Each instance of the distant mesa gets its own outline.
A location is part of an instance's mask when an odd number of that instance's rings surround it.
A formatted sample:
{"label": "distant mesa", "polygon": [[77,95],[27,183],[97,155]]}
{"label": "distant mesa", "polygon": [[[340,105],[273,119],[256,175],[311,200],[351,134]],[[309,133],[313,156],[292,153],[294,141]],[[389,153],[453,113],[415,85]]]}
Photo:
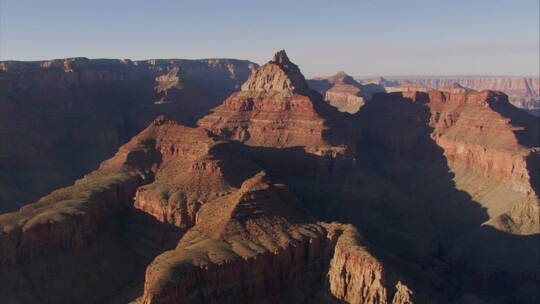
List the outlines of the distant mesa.
{"label": "distant mesa", "polygon": [[468,92],[474,92],[475,90],[463,86],[457,82],[453,82],[453,83],[440,89],[441,91],[445,91],[453,93]]}
{"label": "distant mesa", "polygon": [[310,86],[323,95],[325,100],[331,105],[335,107],[342,112],[347,112],[351,114],[355,113],[377,93],[385,92],[383,87],[376,83],[362,84],[358,82],[352,77],[348,75],[343,71],[339,71],[336,75],[325,78],[315,78],[308,81]]}
{"label": "distant mesa", "polygon": [[385,87],[386,91],[389,92],[427,92],[432,89],[430,88],[414,82],[405,82],[395,86],[389,86]]}
{"label": "distant mesa", "polygon": [[[379,77],[375,77],[361,80],[361,84],[372,83],[376,83],[385,87],[388,92],[413,91],[442,90],[456,92],[467,92],[471,90],[481,91],[482,90],[492,90],[501,91],[508,95],[511,103],[520,108],[525,110],[533,115],[540,116],[540,78],[536,77],[489,76],[396,76],[387,78]],[[414,86],[412,83],[419,84]]]}

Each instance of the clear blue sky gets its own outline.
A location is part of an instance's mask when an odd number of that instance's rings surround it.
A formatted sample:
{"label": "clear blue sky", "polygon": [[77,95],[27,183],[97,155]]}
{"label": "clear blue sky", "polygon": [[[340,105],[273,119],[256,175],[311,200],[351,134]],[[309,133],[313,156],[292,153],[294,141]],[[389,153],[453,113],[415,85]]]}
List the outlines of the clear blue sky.
{"label": "clear blue sky", "polygon": [[539,75],[539,0],[406,0],[305,1],[301,0],[246,1],[222,0],[207,1],[123,0],[0,0],[0,60],[32,60],[70,57],[146,59],[151,58],[197,58],[220,57],[247,59],[264,64],[278,49],[286,49],[292,60],[298,64],[306,76],[327,75],[342,70],[354,75],[419,75],[424,74]]}

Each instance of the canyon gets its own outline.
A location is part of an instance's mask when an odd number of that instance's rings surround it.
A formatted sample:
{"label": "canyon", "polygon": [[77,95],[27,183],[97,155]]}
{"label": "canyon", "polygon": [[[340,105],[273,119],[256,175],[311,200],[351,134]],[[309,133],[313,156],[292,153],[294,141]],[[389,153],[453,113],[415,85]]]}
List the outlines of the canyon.
{"label": "canyon", "polygon": [[386,92],[426,92],[433,90],[456,92],[491,90],[503,92],[509,96],[509,101],[517,107],[525,110],[535,116],[540,116],[540,93],[539,78],[531,77],[468,77],[462,78],[433,76],[424,78],[411,76],[393,77],[385,78],[381,77],[367,78],[357,77],[358,81],[342,71],[337,74],[327,78],[319,77],[308,80],[311,87],[323,95],[326,101],[343,112],[354,114],[377,93]]}
{"label": "canyon", "polygon": [[384,84],[362,83],[341,72],[332,77],[308,80],[282,50],[263,66],[240,60],[181,60],[143,61],[70,59],[35,63],[2,62],[0,105],[3,112],[1,174],[3,212],[0,216],[0,298],[3,303],[326,303],[384,304],[463,303],[536,303],[539,299],[539,225],[540,165],[539,120],[511,104],[507,95],[497,90],[471,90],[469,85],[453,82],[436,89],[414,89],[389,92]]}
{"label": "canyon", "polygon": [[68,185],[85,174],[97,168],[100,162],[112,156],[120,146],[142,130],[157,116],[164,114],[185,124],[192,124],[242,84],[257,65],[247,61],[222,59],[194,60],[154,60],[140,61],[105,59],[72,58],[47,61],[27,62],[8,61],[0,62],[0,212],[14,211],[57,188]]}
{"label": "canyon", "polygon": [[363,105],[372,98],[375,93],[385,92],[385,88],[377,84],[370,84],[362,85],[353,78],[342,71],[333,76],[326,78],[316,78],[308,80],[310,87],[322,94],[328,102],[342,112],[347,112],[351,114],[357,113]]}
{"label": "canyon", "polygon": [[432,76],[428,77],[416,76],[396,76],[396,77],[361,79],[360,82],[364,84],[373,83],[384,86],[389,91],[406,91],[408,86],[410,91],[412,87],[416,87],[416,90],[439,90],[448,88],[457,85],[470,89],[479,91],[484,90],[490,90],[501,91],[508,95],[511,103],[518,107],[526,110],[536,116],[540,116],[540,78],[536,77],[495,76],[471,76],[467,77],[453,76]]}

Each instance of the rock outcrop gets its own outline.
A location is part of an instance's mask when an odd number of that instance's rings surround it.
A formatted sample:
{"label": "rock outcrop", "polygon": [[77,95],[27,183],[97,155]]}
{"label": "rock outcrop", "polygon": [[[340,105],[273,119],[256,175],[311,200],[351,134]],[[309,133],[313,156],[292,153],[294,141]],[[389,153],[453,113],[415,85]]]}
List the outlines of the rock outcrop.
{"label": "rock outcrop", "polygon": [[[240,106],[223,111],[222,126],[205,125],[218,111],[201,120],[206,129],[184,127],[171,120],[161,117],[119,149],[115,156],[101,164],[99,169],[87,175],[73,186],[59,190],[19,211],[1,216],[2,269],[0,279],[6,281],[11,273],[19,273],[25,278],[8,284],[20,293],[2,295],[4,299],[17,303],[22,293],[29,299],[43,298],[45,302],[101,302],[113,298],[122,298],[126,286],[142,284],[142,277],[135,277],[154,256],[170,248],[158,240],[162,232],[179,241],[174,249],[161,254],[147,267],[142,300],[147,303],[198,302],[278,301],[311,302],[346,301],[352,303],[390,303],[396,288],[393,281],[387,281],[382,264],[363,247],[357,231],[352,226],[319,222],[309,215],[309,209],[283,184],[274,182],[264,169],[270,168],[274,177],[289,176],[311,178],[328,187],[325,181],[333,178],[340,159],[352,161],[353,149],[344,143],[334,145],[339,138],[331,135],[338,112],[325,104],[315,92],[309,90],[298,68],[287,59],[285,52],[279,52],[269,64],[256,71],[239,92],[226,101],[219,111],[236,95],[240,103],[248,102],[248,107]],[[110,265],[109,271],[122,271],[122,275],[99,284],[89,279],[90,285],[79,284],[85,280],[64,268],[58,261],[64,256],[72,257],[74,263],[86,261],[78,252],[96,252],[101,255],[94,257]],[[47,272],[64,273],[66,277],[53,277],[45,286],[60,286],[72,277],[78,283],[73,293],[65,294],[54,288],[49,291],[33,286],[33,280],[43,280],[42,272],[25,272],[26,267],[53,260]],[[235,115],[246,115],[245,127],[255,135],[249,140],[233,136]],[[180,85],[174,71],[160,80],[160,89],[178,89]],[[252,132],[268,123],[279,127],[269,133]],[[91,278],[101,277],[103,268],[86,270]],[[101,290],[81,300],[77,295],[90,293],[95,283]],[[299,158],[298,164],[279,163],[294,155]],[[263,139],[269,134],[282,134],[285,140]],[[126,249],[126,263],[115,260]],[[158,224],[168,228],[150,233]],[[116,245],[95,249],[114,240]],[[254,103],[249,106],[250,98],[259,98]],[[298,179],[292,186],[300,185]]]}
{"label": "rock outcrop", "polygon": [[457,83],[462,86],[476,90],[492,90],[505,92],[506,94],[510,96],[531,97],[536,99],[540,99],[540,79],[536,77],[478,77],[456,78],[449,77],[445,78],[411,78],[406,80],[420,84],[423,86],[434,89],[440,89],[451,86],[453,83]]}
{"label": "rock outcrop", "polygon": [[[453,93],[437,91],[423,92],[404,92],[378,95],[358,113],[358,121],[363,133],[365,151],[359,156],[359,162],[371,162],[365,172],[381,181],[378,187],[388,187],[385,197],[378,197],[376,202],[366,201],[365,197],[374,197],[374,187],[367,185],[357,195],[363,198],[354,199],[349,193],[349,201],[333,211],[342,216],[341,220],[355,223],[367,234],[368,240],[393,251],[404,258],[422,263],[443,263],[433,267],[434,272],[444,272],[444,262],[462,278],[469,275],[475,278],[466,280],[458,287],[473,292],[495,289],[494,277],[503,272],[506,276],[506,286],[498,291],[512,293],[517,286],[514,282],[522,282],[538,277],[537,244],[540,231],[538,200],[539,151],[538,120],[510,104],[506,95],[500,92],[490,91]],[[397,224],[397,218],[408,219],[406,224]],[[351,212],[353,206],[365,215]],[[367,222],[369,218],[376,218],[382,227],[375,221]],[[467,285],[468,280],[476,280],[476,284]],[[376,235],[380,238],[370,239],[369,235]],[[437,281],[431,276],[432,284]],[[385,237],[392,240],[385,243]],[[388,208],[393,210],[389,215]]]}
{"label": "rock outcrop", "polygon": [[344,72],[340,72],[333,76],[326,78],[316,78],[308,81],[309,85],[323,95],[325,100],[330,104],[342,112],[347,112],[352,114],[357,113],[359,109],[377,93],[385,92],[383,87],[373,83],[364,85],[359,83]]}
{"label": "rock outcrop", "polygon": [[59,187],[67,186],[84,174],[97,168],[100,162],[112,156],[119,146],[146,127],[153,119],[162,114],[185,124],[192,124],[244,82],[256,65],[247,61],[223,59],[185,60],[153,60],[141,61],[102,59],[71,58],[47,61],[28,62],[8,61],[0,62],[0,131],[1,135],[0,154],[0,213],[13,211]]}
{"label": "rock outcrop", "polygon": [[[386,304],[457,303],[469,300],[534,303],[538,273],[538,210],[540,150],[538,120],[511,105],[504,93],[493,91],[473,92],[455,85],[445,91],[378,93],[354,115],[339,112],[309,87],[298,67],[281,50],[273,59],[253,72],[239,90],[197,122],[198,127],[183,126],[178,120],[161,116],[119,148],[115,155],[71,186],[59,189],[18,211],[0,215],[0,286],[0,298],[7,303],[176,303],[325,303]],[[199,90],[179,66],[169,66],[152,77],[150,108],[176,104],[182,95]],[[9,66],[12,71],[55,68],[70,88],[72,72],[119,85],[111,74],[82,73],[92,66],[86,59]],[[337,86],[357,86],[343,73],[327,81]],[[120,66],[161,66],[156,62],[116,63]]]}
{"label": "rock outcrop", "polygon": [[334,147],[347,143],[347,128],[342,128],[340,133],[329,130],[346,123],[338,117],[338,113],[321,100],[321,96],[308,88],[305,78],[295,64],[291,63],[284,51],[280,51],[275,55],[273,60],[257,69],[250,77],[242,87],[241,91],[234,93],[219,106],[213,109],[211,114],[198,121],[198,125],[221,137],[236,140],[251,146],[282,148],[304,146],[306,150],[319,154],[328,153],[332,154],[339,153],[344,148]]}
{"label": "rock outcrop", "polygon": [[[501,91],[508,95],[511,103],[520,108],[525,110],[534,115],[539,116],[540,106],[540,78],[536,77],[467,77],[460,78],[458,77],[435,77],[421,77],[397,78],[391,81],[385,80],[381,82],[384,87],[392,87],[387,90],[391,92],[398,91],[410,91],[415,88],[410,87],[410,83],[414,83],[419,86],[415,90],[423,91],[427,88],[437,90],[445,90],[457,84],[464,87],[479,91],[484,90],[490,90]],[[364,81],[376,81],[371,78]],[[403,87],[408,85],[408,88]]]}
{"label": "rock outcrop", "polygon": [[[392,288],[387,288],[383,266],[363,248],[359,246],[357,232],[353,227],[339,224],[310,223],[299,203],[282,185],[273,185],[263,172],[245,181],[237,192],[207,204],[202,208],[197,218],[197,225],[181,239],[176,249],[164,253],[155,259],[146,271],[144,303],[210,302],[231,303],[245,302],[300,303],[310,303],[334,299],[352,303],[390,303],[388,295],[396,293]],[[408,303],[401,300],[398,295],[395,303]]]}

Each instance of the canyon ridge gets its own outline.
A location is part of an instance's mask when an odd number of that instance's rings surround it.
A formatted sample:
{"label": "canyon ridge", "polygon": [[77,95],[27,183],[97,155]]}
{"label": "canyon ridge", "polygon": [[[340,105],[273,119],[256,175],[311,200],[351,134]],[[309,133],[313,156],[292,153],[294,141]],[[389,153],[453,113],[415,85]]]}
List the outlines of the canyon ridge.
{"label": "canyon ridge", "polygon": [[355,79],[343,72],[327,78],[307,79],[282,49],[262,66],[245,60],[223,59],[142,61],[76,58],[34,62],[0,61],[0,133],[0,297],[3,303],[330,303],[381,304],[538,303],[540,299],[540,211],[540,119],[515,105],[531,110],[526,100],[521,103],[514,97],[538,99],[538,82],[532,79],[496,81]]}

